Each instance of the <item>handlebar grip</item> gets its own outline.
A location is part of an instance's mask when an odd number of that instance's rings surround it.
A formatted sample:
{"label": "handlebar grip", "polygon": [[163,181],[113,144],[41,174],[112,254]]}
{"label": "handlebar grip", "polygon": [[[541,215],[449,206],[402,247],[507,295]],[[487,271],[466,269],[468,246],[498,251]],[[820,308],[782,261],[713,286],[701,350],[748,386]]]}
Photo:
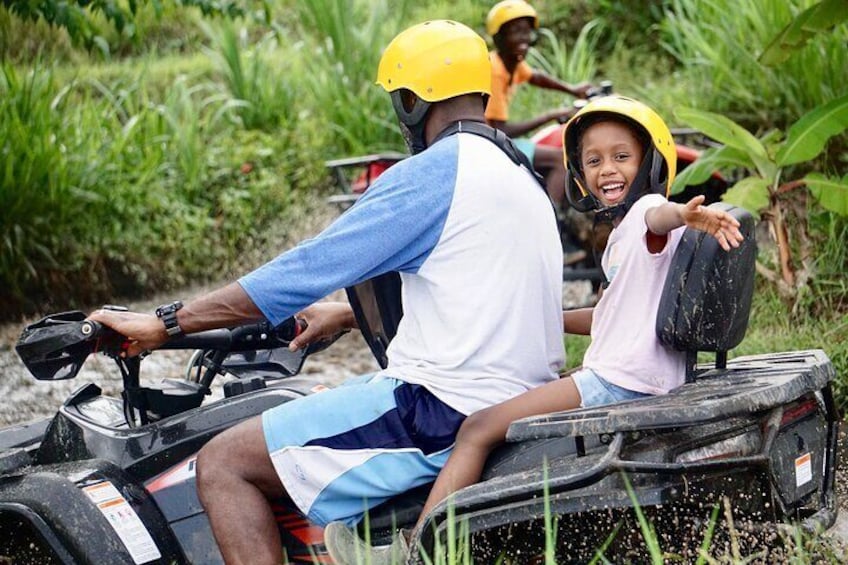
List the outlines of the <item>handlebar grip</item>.
{"label": "handlebar grip", "polygon": [[180,350],[191,349],[213,349],[221,351],[242,351],[285,346],[305,329],[307,323],[303,320],[290,317],[274,328],[267,322],[254,323],[229,329],[214,329],[190,334],[169,340],[162,345],[160,349]]}
{"label": "handlebar grip", "polygon": [[84,320],[80,325],[80,333],[84,336],[86,340],[94,339],[100,336],[103,330],[103,326],[101,323],[91,320]]}
{"label": "handlebar grip", "polygon": [[79,331],[85,342],[94,342],[91,347],[93,352],[100,352],[110,355],[116,355],[125,350],[129,344],[129,340],[123,335],[109,327],[97,321],[86,319],[79,324]]}
{"label": "handlebar grip", "polygon": [[303,319],[292,316],[284,321],[273,329],[274,332],[278,339],[289,342],[302,333],[307,328],[307,322]]}

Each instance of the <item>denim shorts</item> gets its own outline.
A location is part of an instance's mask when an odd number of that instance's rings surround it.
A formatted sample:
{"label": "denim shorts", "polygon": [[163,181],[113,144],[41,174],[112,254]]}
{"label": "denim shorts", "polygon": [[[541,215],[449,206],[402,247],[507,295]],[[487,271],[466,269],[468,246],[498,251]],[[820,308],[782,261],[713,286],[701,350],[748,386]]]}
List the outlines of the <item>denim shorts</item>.
{"label": "denim shorts", "polygon": [[629,390],[608,382],[590,369],[584,368],[573,374],[572,378],[581,396],[581,408],[605,405],[630,400],[651,396],[650,394]]}

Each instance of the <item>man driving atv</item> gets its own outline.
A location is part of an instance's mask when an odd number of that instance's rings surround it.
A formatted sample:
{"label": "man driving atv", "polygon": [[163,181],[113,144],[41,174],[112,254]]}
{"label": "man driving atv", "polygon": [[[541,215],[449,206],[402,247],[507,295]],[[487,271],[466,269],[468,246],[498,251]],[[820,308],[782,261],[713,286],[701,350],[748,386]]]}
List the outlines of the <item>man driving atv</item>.
{"label": "man driving atv", "polygon": [[561,205],[564,198],[563,190],[565,174],[562,153],[559,149],[545,146],[538,146],[528,138],[518,138],[549,122],[568,119],[574,111],[564,107],[552,110],[525,121],[509,121],[509,106],[517,87],[525,82],[533,86],[564,92],[578,98],[585,98],[591,85],[587,83],[571,85],[541,71],[531,68],[525,58],[534,40],[539,21],[536,10],[523,0],[503,0],[491,8],[486,20],[487,33],[492,37],[495,48],[490,54],[492,66],[492,94],[486,109],[486,119],[490,125],[504,131],[529,158],[536,169],[545,176],[548,193],[557,206]]}
{"label": "man driving atv", "polygon": [[133,340],[128,355],[159,347],[172,336],[266,319],[276,325],[301,311],[311,339],[330,326],[354,327],[355,321],[348,304],[315,303],[332,292],[390,271],[400,271],[404,314],[388,352],[388,368],[353,380],[335,389],[284,403],[217,435],[200,451],[197,461],[197,489],[226,563],[279,563],[283,551],[269,500],[287,495],[309,519],[321,526],[337,519],[354,525],[368,508],[419,485],[433,481],[450,453],[456,432],[467,415],[555,379],[565,357],[561,337],[561,250],[554,211],[530,164],[505,135],[485,124],[484,107],[491,90],[491,71],[485,41],[466,26],[452,21],[428,21],[403,31],[387,46],[379,64],[377,83],[388,92],[412,156],[386,171],[353,207],[322,232],[234,282],[186,303],[176,302],[157,310],[158,315],[98,310],[90,316]]}

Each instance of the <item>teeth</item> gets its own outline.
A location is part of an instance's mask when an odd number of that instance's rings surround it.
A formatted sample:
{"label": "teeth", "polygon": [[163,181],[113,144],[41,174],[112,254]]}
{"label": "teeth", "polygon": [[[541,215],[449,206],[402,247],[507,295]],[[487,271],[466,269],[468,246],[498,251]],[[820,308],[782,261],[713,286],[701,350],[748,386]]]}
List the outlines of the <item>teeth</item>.
{"label": "teeth", "polygon": [[616,183],[612,184],[606,185],[602,187],[602,191],[606,192],[620,189],[624,187],[624,183]]}

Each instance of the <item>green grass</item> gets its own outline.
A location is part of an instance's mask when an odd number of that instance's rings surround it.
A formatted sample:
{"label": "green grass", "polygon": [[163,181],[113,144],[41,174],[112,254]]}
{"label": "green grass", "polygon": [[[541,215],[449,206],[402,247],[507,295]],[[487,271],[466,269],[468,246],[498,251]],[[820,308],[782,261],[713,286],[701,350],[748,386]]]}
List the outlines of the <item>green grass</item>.
{"label": "green grass", "polygon": [[[669,524],[655,521],[654,508],[640,503],[638,494],[626,473],[621,472],[621,479],[633,505],[621,514],[599,513],[591,515],[600,531],[610,532],[594,551],[590,564],[609,564],[612,556],[622,560],[622,550],[627,556],[626,563],[694,563],[698,565],[744,565],[750,563],[842,563],[846,548],[843,544],[806,531],[791,523],[774,524],[769,528],[748,528],[747,522],[738,517],[730,500],[725,497],[713,503],[705,503],[697,513],[703,516],[702,521],[682,526],[691,532],[692,539],[671,541],[667,535]],[[559,517],[552,513],[547,485],[547,465],[545,465],[545,486],[539,496],[543,498],[543,514],[526,530],[516,523],[507,536],[517,538],[532,531],[540,546],[523,545],[517,555],[502,553],[494,557],[486,541],[482,549],[487,553],[486,562],[508,565],[530,562],[551,565],[568,556],[558,544],[563,538],[568,539],[568,531],[560,532]],[[452,504],[448,504],[442,535],[436,537],[431,551],[418,550],[421,561],[429,565],[466,565],[474,563],[472,541],[467,520],[458,518]],[[370,565],[370,556],[357,554],[353,557],[358,565]],[[371,542],[365,515],[366,543]],[[640,551],[634,553],[635,547],[641,547]]]}
{"label": "green grass", "polygon": [[848,313],[844,310],[831,310],[814,316],[805,312],[791,313],[773,288],[760,281],[754,296],[748,332],[740,345],[731,352],[731,357],[743,355],[810,349],[823,349],[832,362],[836,371],[834,390],[838,405],[844,415],[848,409],[848,337]]}

